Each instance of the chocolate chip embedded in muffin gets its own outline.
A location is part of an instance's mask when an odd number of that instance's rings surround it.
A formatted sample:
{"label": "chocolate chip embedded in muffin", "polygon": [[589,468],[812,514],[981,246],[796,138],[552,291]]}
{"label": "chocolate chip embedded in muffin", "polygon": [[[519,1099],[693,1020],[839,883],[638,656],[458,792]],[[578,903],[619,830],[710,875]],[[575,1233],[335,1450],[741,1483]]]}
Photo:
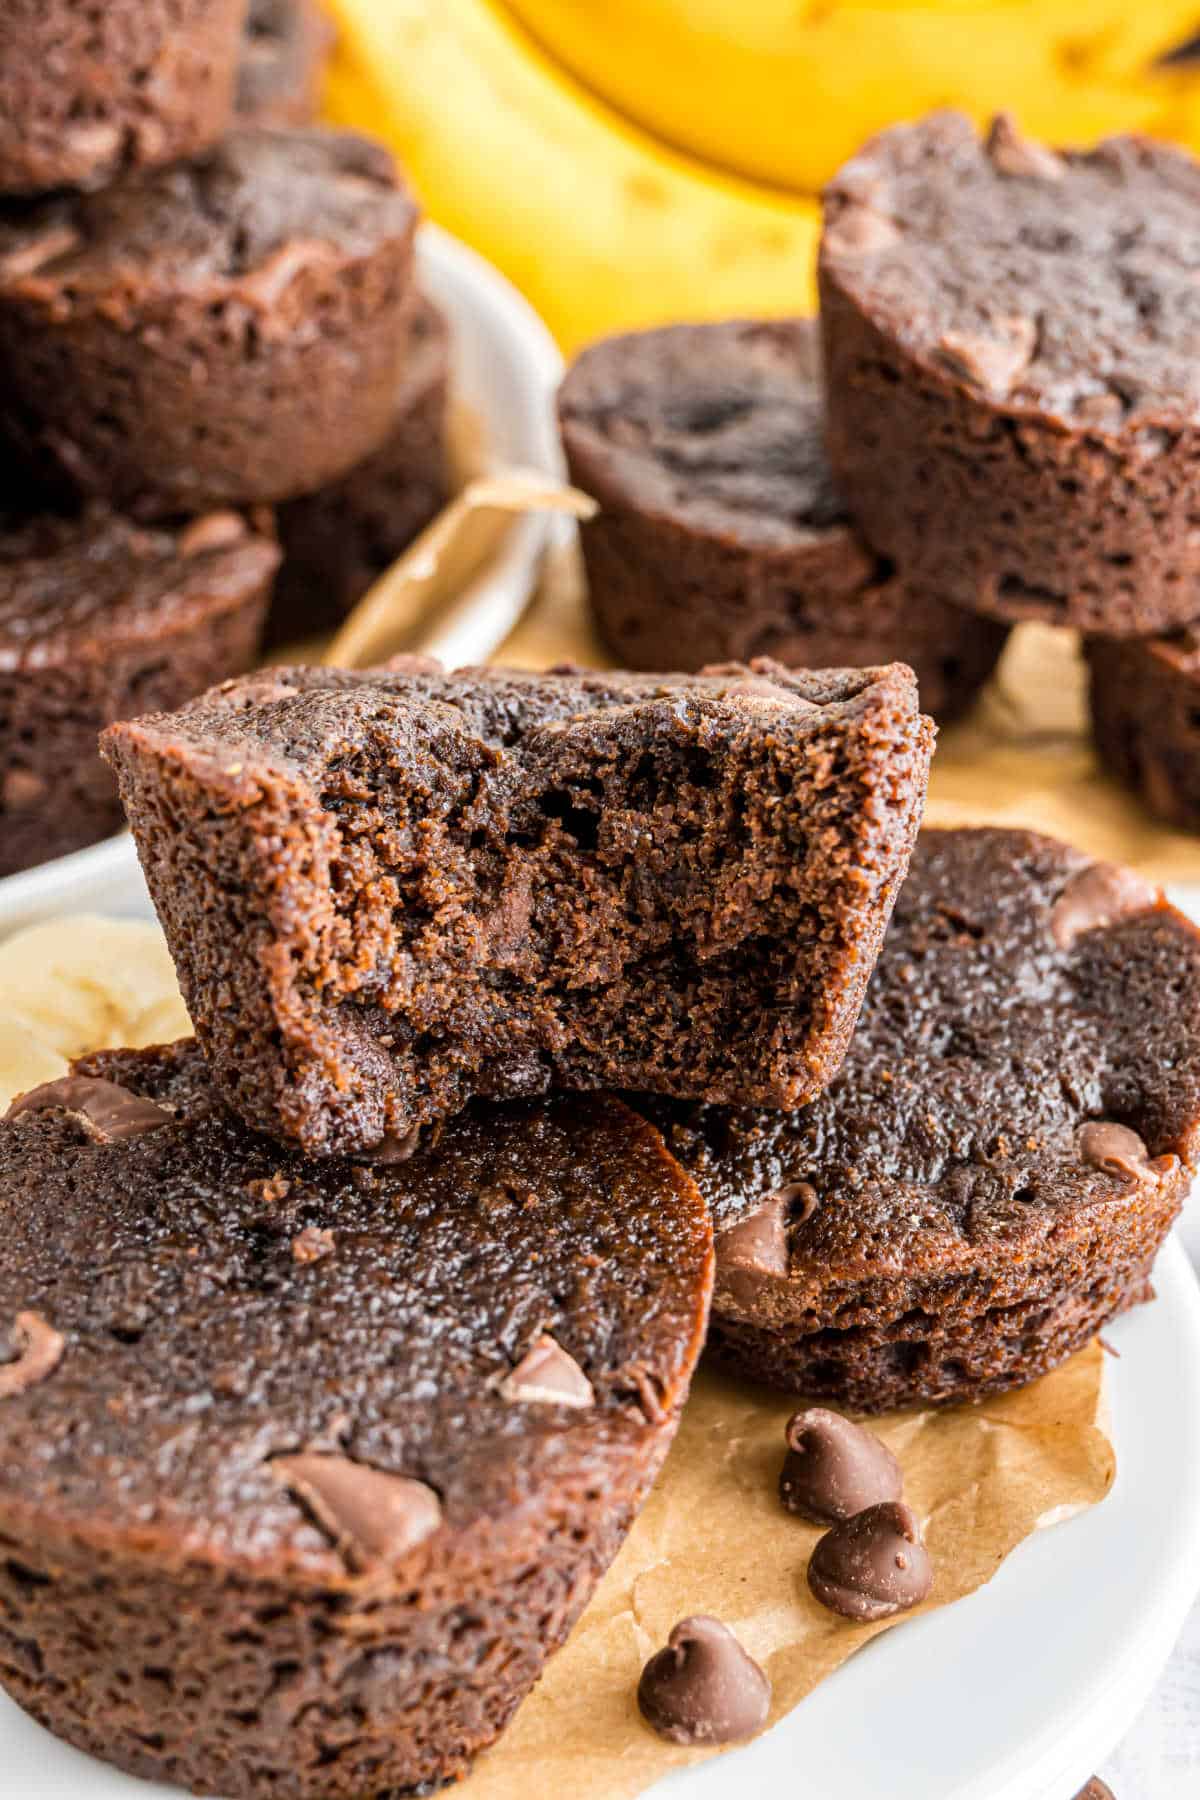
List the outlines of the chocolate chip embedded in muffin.
{"label": "chocolate chip embedded in muffin", "polygon": [[336,35],[331,21],[316,0],[251,0],[237,73],[236,112],[240,124],[257,126],[286,127],[310,125],[317,117],[326,68]]}
{"label": "chocolate chip embedded in muffin", "polygon": [[1152,814],[1184,830],[1200,833],[1200,628],[1189,626],[1169,636],[1122,644],[1093,638],[1084,645],[1090,680],[1090,704],[1094,741],[1102,763],[1136,793]]}
{"label": "chocolate chip embedded in muffin", "polygon": [[130,167],[160,164],[202,151],[217,140],[229,125],[246,0],[109,0],[85,8],[73,0],[12,0],[0,10],[0,193],[28,193],[59,188],[100,186]]}
{"label": "chocolate chip embedded in muffin", "polygon": [[901,1502],[884,1502],[872,1506],[833,1526],[815,1546],[808,1568],[808,1585],[815,1598],[826,1608],[856,1622],[874,1622],[911,1608],[927,1598],[933,1586],[933,1569],[914,1512]]}
{"label": "chocolate chip embedded in muffin", "polygon": [[[713,1211],[718,1263],[709,1348],[717,1361],[756,1381],[863,1410],[974,1399],[1024,1383],[1056,1366],[1123,1309],[1147,1297],[1152,1265],[1200,1162],[1200,932],[1143,882],[1032,832],[927,829],[920,839],[841,1074],[814,1103],[791,1113],[638,1100],[701,1188]],[[785,1218],[786,1254],[748,1285],[742,1266],[725,1267],[724,1246],[769,1197],[799,1182],[812,1186],[821,1204]]]}
{"label": "chocolate chip embedded in muffin", "polygon": [[659,1735],[684,1746],[740,1742],[754,1735],[766,1725],[771,1696],[771,1684],[760,1666],[747,1654],[731,1631],[716,1618],[699,1615],[682,1620],[673,1628],[666,1648],[654,1655],[645,1666],[638,1687],[638,1704],[643,1717]]}
{"label": "chocolate chip embedded in muffin", "polygon": [[[476,1109],[445,1127],[437,1147],[372,1170],[372,1190],[360,1191],[353,1163],[306,1161],[247,1131],[220,1107],[195,1043],[102,1055],[76,1065],[67,1087],[0,1123],[0,1617],[0,1680],[18,1702],[67,1741],[148,1779],[246,1800],[268,1791],[302,1800],[352,1800],[450,1782],[498,1735],[587,1601],[662,1465],[703,1337],[712,1266],[711,1227],[700,1196],[650,1128],[616,1100],[586,1096]],[[78,1127],[82,1088],[118,1090],[165,1121],[136,1135],[95,1141]],[[314,1259],[295,1252],[329,1235],[337,1250]]]}
{"label": "chocolate chip embedded in muffin", "polygon": [[586,349],[571,366],[558,396],[560,424],[572,480],[600,502],[599,514],[581,528],[590,602],[602,634],[622,664],[641,669],[698,669],[706,663],[768,655],[790,666],[827,667],[905,661],[916,670],[922,707],[940,721],[962,712],[994,667],[1007,637],[1005,626],[972,621],[871,553],[851,525],[826,461],[817,325],[798,319],[677,326],[613,337]]}
{"label": "chocolate chip embedded in muffin", "polygon": [[441,669],[404,660],[369,673],[300,668],[283,672],[294,692],[278,698],[256,678],[224,686],[185,710],[114,729],[105,739],[192,1014],[221,1089],[248,1122],[321,1155],[359,1152],[454,1113],[470,1098],[625,1085],[790,1106],[812,1096],[837,1070],[907,860],[923,799],[932,732],[907,669],[789,673],[767,660],[683,676]]}
{"label": "chocolate chip embedded in muffin", "polygon": [[105,724],[157,707],[177,705],[218,679],[245,670],[256,657],[279,553],[275,544],[236,515],[211,515],[179,529],[147,529],[97,508],[78,516],[38,515],[0,518],[0,876],[86,846],[120,829],[123,820],[114,781],[97,754],[96,741]]}
{"label": "chocolate chip embedded in muffin", "polygon": [[[835,477],[866,539],[916,586],[1006,623],[1033,616],[1115,637],[1135,637],[1179,626],[1200,613],[1200,543],[1192,518],[1200,456],[1200,168],[1186,153],[1143,138],[1112,138],[1085,152],[1055,152],[1028,140],[1004,117],[982,138],[964,116],[948,112],[880,133],[827,186],[820,281],[827,390],[829,455]],[[860,226],[864,214],[886,226],[873,236]]]}
{"label": "chocolate chip embedded in muffin", "polygon": [[386,149],[347,132],[238,130],[205,155],[160,171],[128,176],[102,192],[0,213],[0,411],[6,431],[40,465],[80,490],[148,517],[283,500],[338,480],[383,442],[394,422],[394,401],[402,380],[416,210]]}
{"label": "chocolate chip embedded in muffin", "polygon": [[448,321],[425,297],[417,294],[408,314],[403,374],[396,397],[391,429],[384,443],[339,482],[280,506],[276,517],[284,559],[277,581],[269,628],[270,642],[291,642],[335,628],[369,588],[450,499],[451,479],[446,440],[451,348]]}

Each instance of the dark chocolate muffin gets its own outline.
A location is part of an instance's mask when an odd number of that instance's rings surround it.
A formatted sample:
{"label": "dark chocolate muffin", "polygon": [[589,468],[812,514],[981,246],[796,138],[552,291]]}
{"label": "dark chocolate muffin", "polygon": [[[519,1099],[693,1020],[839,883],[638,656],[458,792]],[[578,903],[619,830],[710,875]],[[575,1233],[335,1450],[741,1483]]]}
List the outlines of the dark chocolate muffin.
{"label": "dark chocolate muffin", "polygon": [[78,0],[6,0],[0,11],[0,193],[26,193],[57,188],[99,186],[130,167],[155,165],[205,150],[221,136],[230,120],[247,0],[107,0],[85,6]]}
{"label": "dark chocolate muffin", "polygon": [[205,158],[121,181],[102,193],[51,201],[0,216],[0,409],[8,435],[27,447],[29,457],[80,490],[143,514],[193,513],[218,506],[280,501],[336,480],[380,445],[391,427],[403,366],[416,210],[384,148],[347,132],[235,131]]}
{"label": "dark chocolate muffin", "polygon": [[1124,643],[1098,639],[1088,641],[1084,647],[1090,675],[1090,705],[1096,749],[1107,767],[1138,793],[1153,814],[1187,831],[1200,831],[1200,628],[1192,626],[1165,637]]}
{"label": "dark chocolate muffin", "polygon": [[864,536],[916,582],[977,612],[1007,620],[1036,617],[1116,637],[1148,634],[1183,624],[1200,613],[1200,538],[1194,519],[1200,446],[1200,166],[1182,151],[1142,138],[1113,138],[1086,152],[1053,152],[1022,138],[1006,117],[982,141],[965,116],[944,113],[878,135],[828,186],[820,269],[830,462]]}
{"label": "dark chocolate muffin", "polygon": [[446,422],[450,368],[450,336],[446,319],[424,296],[417,296],[409,322],[402,379],[396,401],[392,429],[383,444],[338,483],[279,507],[277,522],[284,553],[270,624],[270,640],[283,643],[335,628],[368,589],[449,500],[451,484],[446,441]]}
{"label": "dark chocolate muffin", "polygon": [[331,21],[315,0],[251,0],[236,84],[236,111],[240,124],[276,127],[306,126],[316,120],[327,62],[336,38]]}
{"label": "dark chocolate muffin", "polygon": [[831,667],[902,660],[915,669],[922,707],[941,722],[963,711],[996,665],[1008,628],[977,621],[915,586],[865,547],[838,498],[825,456],[817,326],[808,319],[674,326],[610,338],[584,351],[568,372],[559,395],[560,424],[572,480],[600,502],[601,512],[581,528],[591,606],[602,634],[615,656],[634,669],[699,668],[710,662],[768,655],[789,666]]}
{"label": "dark chocolate muffin", "polygon": [[0,1355],[0,1635],[0,1681],[54,1733],[138,1775],[240,1800],[391,1796],[455,1778],[500,1731],[576,1618],[627,1529],[670,1444],[703,1332],[711,1272],[711,1228],[699,1195],[651,1130],[615,1100],[576,1097],[469,1114],[446,1130],[435,1152],[395,1164],[308,1163],[247,1132],[214,1102],[197,1048],[103,1054],[16,1104],[0,1129]]}
{"label": "dark chocolate muffin", "polygon": [[323,1154],[360,1149],[457,1111],[474,1093],[495,1097],[619,1085],[775,1105],[800,1104],[829,1081],[844,1053],[922,812],[932,734],[907,669],[790,673],[769,662],[674,677],[469,669],[448,675],[435,663],[402,658],[385,670],[278,669],[216,690],[189,709],[116,728],[105,739],[152,891],[216,1082],[248,1123]]}
{"label": "dark chocolate muffin", "polygon": [[1061,1362],[1121,1310],[1148,1296],[1152,1261],[1185,1197],[1200,1153],[1200,933],[1138,876],[1028,832],[986,829],[923,832],[841,1076],[812,1106],[793,1114],[643,1103],[710,1203],[718,1236],[711,1351],[725,1365],[758,1381],[866,1410],[970,1399],[1027,1382]]}
{"label": "dark chocolate muffin", "polygon": [[234,513],[211,514],[179,529],[148,529],[95,508],[75,519],[48,515],[0,521],[0,876],[87,845],[119,829],[123,819],[114,780],[96,752],[99,732],[114,720],[181,703],[221,678],[252,666],[261,637],[279,548]]}

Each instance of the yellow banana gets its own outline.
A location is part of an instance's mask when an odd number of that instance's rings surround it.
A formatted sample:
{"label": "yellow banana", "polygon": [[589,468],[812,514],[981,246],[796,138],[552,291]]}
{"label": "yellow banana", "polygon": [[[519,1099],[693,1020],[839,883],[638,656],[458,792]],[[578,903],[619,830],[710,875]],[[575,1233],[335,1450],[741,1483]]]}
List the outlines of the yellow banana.
{"label": "yellow banana", "polygon": [[1085,143],[1108,132],[1154,128],[1161,106],[1150,63],[1197,24],[1196,0],[975,0],[811,0],[606,0],[602,9],[572,0],[501,0],[560,67],[654,138],[743,176],[800,191],[814,191],[878,128],[952,102],[980,119],[1012,106],[1029,132],[1059,144]]}
{"label": "yellow banana", "polygon": [[509,14],[489,0],[334,0],[343,34],[328,102],[332,116],[376,133],[396,149],[432,217],[479,249],[522,287],[568,349],[611,330],[677,319],[807,311],[811,308],[818,213],[815,203],[723,174],[665,147],[600,103],[539,51]]}

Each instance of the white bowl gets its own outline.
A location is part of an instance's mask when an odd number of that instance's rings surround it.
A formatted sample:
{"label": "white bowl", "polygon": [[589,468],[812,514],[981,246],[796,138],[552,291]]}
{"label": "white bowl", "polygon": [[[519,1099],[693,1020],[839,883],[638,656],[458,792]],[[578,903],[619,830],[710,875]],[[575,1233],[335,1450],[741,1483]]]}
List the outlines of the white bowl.
{"label": "white bowl", "polygon": [[[522,296],[483,258],[430,223],[418,234],[417,257],[421,285],[448,317],[452,328],[455,397],[480,425],[488,462],[520,465],[557,477],[563,472],[553,408],[554,391],[562,374],[562,360],[544,324]],[[152,911],[130,837],[123,834],[0,881],[0,935],[50,916],[84,909],[122,915],[149,915]],[[485,659],[510,632],[531,594],[544,548],[563,523],[532,514],[514,524],[499,555],[441,616],[423,649],[452,666]]]}

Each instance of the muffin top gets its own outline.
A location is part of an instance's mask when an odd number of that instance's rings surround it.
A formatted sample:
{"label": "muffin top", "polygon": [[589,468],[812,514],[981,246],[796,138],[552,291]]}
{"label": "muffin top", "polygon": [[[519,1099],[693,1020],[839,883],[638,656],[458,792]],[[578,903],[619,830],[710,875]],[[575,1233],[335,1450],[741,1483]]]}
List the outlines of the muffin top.
{"label": "muffin top", "polygon": [[818,330],[814,320],[794,319],[672,326],[607,338],[584,351],[569,370],[559,394],[559,414],[576,478],[604,504],[616,503],[673,520],[695,532],[733,537],[746,546],[787,549],[847,523],[824,452]]}
{"label": "muffin top", "polygon": [[1200,166],[1183,151],[1139,137],[1113,137],[1086,151],[1052,151],[1025,138],[1005,115],[982,137],[960,113],[944,112],[880,133],[832,179],[825,192],[826,222],[821,254],[822,280],[851,299],[875,328],[939,378],[958,382],[1021,414],[1039,414],[1104,436],[1145,429],[1147,455],[1162,447],[1153,429],[1200,420]]}

